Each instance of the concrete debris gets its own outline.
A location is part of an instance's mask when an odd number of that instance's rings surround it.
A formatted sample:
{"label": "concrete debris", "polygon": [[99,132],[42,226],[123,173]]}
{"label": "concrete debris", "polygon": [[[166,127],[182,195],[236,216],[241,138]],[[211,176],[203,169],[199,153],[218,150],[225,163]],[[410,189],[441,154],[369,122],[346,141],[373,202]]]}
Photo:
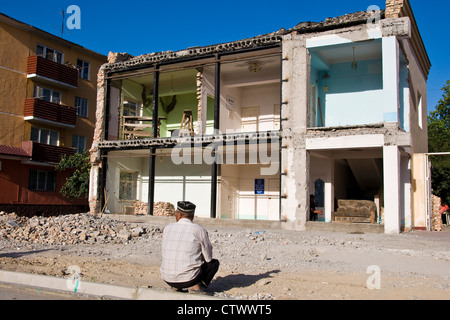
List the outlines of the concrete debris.
{"label": "concrete debris", "polygon": [[346,222],[369,223],[377,223],[377,209],[376,205],[373,201],[359,200],[338,200],[338,208],[335,214],[335,222]]}
{"label": "concrete debris", "polygon": [[434,195],[432,195],[432,216],[431,220],[432,231],[439,231],[437,232],[443,231],[443,227],[441,211],[441,198]]}
{"label": "concrete debris", "polygon": [[76,214],[53,217],[34,217],[30,218],[17,216],[15,213],[6,213],[2,211],[0,214],[0,239],[8,239],[17,241],[23,243],[37,244],[58,245],[92,244],[95,243],[124,243],[141,238],[157,237],[162,235],[162,230],[158,227],[145,228],[115,220],[105,216],[101,217],[96,217],[88,213]]}
{"label": "concrete debris", "polygon": [[129,60],[135,57],[127,53],[123,53],[109,52],[108,57],[108,63],[113,63],[125,61]]}
{"label": "concrete debris", "polygon": [[[175,216],[175,209],[174,205],[169,202],[157,202],[155,203],[154,204],[154,210],[153,215],[156,216]],[[148,213],[148,202],[136,201],[134,204],[134,214],[137,215],[147,215]]]}

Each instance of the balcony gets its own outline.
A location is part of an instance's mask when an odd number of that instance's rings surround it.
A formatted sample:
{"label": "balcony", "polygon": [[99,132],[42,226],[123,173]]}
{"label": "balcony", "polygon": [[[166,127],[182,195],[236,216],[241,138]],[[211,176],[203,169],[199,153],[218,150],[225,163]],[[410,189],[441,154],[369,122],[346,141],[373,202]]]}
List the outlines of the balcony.
{"label": "balcony", "polygon": [[74,148],[70,148],[43,144],[31,141],[26,141],[22,143],[22,148],[31,156],[31,160],[38,162],[59,163],[62,156],[65,154],[69,156],[75,154]]}
{"label": "balcony", "polygon": [[24,120],[30,120],[41,123],[48,124],[61,127],[70,127],[72,128],[76,126],[76,109],[73,107],[61,105],[46,101],[35,98],[25,99],[24,116]]}
{"label": "balcony", "polygon": [[27,78],[36,80],[44,83],[63,88],[78,88],[78,70],[74,68],[49,60],[39,56],[29,56],[27,62]]}

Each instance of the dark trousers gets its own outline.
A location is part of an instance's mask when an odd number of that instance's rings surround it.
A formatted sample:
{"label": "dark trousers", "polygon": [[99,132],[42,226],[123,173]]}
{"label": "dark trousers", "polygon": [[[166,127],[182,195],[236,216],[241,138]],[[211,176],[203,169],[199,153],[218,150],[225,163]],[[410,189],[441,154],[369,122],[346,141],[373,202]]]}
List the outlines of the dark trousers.
{"label": "dark trousers", "polygon": [[220,263],[217,259],[213,259],[209,262],[205,262],[202,264],[200,272],[198,276],[192,280],[187,282],[177,283],[165,282],[170,286],[179,289],[183,289],[191,287],[199,283],[206,287],[210,284],[213,279],[219,268]]}

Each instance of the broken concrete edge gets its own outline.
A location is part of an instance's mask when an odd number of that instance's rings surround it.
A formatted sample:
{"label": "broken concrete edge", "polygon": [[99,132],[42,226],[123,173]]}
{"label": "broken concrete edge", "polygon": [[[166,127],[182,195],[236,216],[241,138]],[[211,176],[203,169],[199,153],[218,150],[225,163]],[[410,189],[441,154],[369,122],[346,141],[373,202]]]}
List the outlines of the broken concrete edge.
{"label": "broken concrete edge", "polygon": [[135,57],[127,53],[118,53],[110,52],[108,62],[102,66],[102,69],[109,72],[122,70],[133,67],[170,61],[179,59],[188,56],[190,57],[214,54],[242,49],[246,49],[271,45],[281,42],[284,35],[293,34],[304,34],[318,32],[322,32],[336,29],[364,24],[370,19],[376,16],[380,19],[385,19],[385,10],[380,10],[380,12],[369,11],[360,11],[333,18],[328,18],[324,21],[320,22],[303,22],[288,30],[282,28],[278,31],[235,41],[199,47],[193,47],[177,51],[165,51],[141,55]]}
{"label": "broken concrete edge", "polygon": [[129,287],[114,285],[95,283],[82,280],[74,283],[74,279],[68,278],[61,278],[41,275],[22,273],[0,270],[0,283],[8,285],[19,286],[63,293],[68,294],[78,294],[91,297],[130,300],[219,300],[223,300],[212,296],[204,295],[197,295],[159,290],[147,288],[133,287]]}
{"label": "broken concrete edge", "polygon": [[281,137],[281,133],[277,131],[260,131],[262,132],[248,133],[241,132],[230,134],[231,133],[219,134],[213,134],[190,137],[179,137],[171,138],[173,137],[150,139],[122,140],[106,140],[108,141],[99,140],[97,146],[98,149],[132,148],[155,147],[191,147],[192,145],[215,144],[219,144],[248,143],[261,141],[268,142],[278,142]]}

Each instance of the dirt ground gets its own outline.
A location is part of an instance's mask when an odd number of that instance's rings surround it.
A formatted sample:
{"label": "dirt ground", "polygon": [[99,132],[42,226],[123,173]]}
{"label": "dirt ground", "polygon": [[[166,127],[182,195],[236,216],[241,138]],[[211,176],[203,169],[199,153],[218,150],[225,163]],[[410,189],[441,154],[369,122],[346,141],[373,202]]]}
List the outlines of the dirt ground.
{"label": "dirt ground", "polygon": [[[221,263],[220,270],[208,289],[209,293],[220,298],[273,300],[371,300],[450,299],[450,228],[446,226],[443,232],[416,231],[397,235],[373,234],[359,234],[339,232],[281,230],[277,229],[259,230],[240,227],[210,225],[204,220],[195,222],[204,225],[208,231],[214,247],[214,255]],[[135,287],[149,287],[159,290],[170,290],[159,274],[161,258],[161,233],[148,237],[135,238],[124,244],[86,244],[58,246],[24,244],[5,239],[0,239],[0,269],[14,271],[47,275],[67,278],[69,266],[77,266],[81,271],[81,280]],[[172,218],[152,220],[151,218],[132,223],[142,226],[164,225],[173,222]]]}

